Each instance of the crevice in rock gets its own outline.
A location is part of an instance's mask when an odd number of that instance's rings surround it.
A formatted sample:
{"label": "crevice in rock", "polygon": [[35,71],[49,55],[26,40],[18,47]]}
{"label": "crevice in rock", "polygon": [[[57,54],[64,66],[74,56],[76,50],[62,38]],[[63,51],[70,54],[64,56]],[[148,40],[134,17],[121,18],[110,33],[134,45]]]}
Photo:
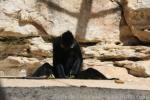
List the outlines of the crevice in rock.
{"label": "crevice in rock", "polygon": [[96,42],[84,42],[86,43],[80,42],[80,46],[83,47],[94,46],[98,43]]}
{"label": "crevice in rock", "polygon": [[10,36],[4,37],[0,36],[0,41],[3,42],[7,42],[5,43],[9,42],[13,42],[17,41],[18,43],[23,42],[25,41],[23,40],[31,39],[37,37],[41,37],[39,36],[32,36],[22,37],[18,37]]}
{"label": "crevice in rock", "polygon": [[121,45],[123,44],[119,41],[115,42],[116,45]]}
{"label": "crevice in rock", "polygon": [[140,61],[149,60],[150,58],[150,56],[146,56],[148,57],[141,58],[137,57],[133,57],[123,58],[99,58],[99,60],[103,61],[101,62],[110,61],[114,61],[112,62],[117,61],[121,61],[125,60],[134,61]]}

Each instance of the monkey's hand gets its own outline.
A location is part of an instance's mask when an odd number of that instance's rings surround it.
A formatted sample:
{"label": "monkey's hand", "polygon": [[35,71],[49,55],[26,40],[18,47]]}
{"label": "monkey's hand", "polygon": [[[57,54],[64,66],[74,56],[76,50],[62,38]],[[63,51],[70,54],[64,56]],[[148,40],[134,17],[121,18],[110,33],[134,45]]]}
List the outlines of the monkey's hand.
{"label": "monkey's hand", "polygon": [[75,77],[75,75],[70,75],[69,77],[70,79],[74,79]]}
{"label": "monkey's hand", "polygon": [[51,75],[49,75],[48,79],[55,79],[55,77],[52,73]]}
{"label": "monkey's hand", "polygon": [[71,73],[70,72],[69,77],[70,79],[74,79],[75,77],[75,75]]}

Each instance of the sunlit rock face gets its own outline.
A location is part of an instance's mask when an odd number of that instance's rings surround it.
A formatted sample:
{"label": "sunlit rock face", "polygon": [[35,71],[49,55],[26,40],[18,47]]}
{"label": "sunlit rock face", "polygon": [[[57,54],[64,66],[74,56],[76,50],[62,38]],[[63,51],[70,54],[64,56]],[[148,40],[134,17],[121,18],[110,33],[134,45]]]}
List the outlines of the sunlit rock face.
{"label": "sunlit rock face", "polygon": [[74,36],[81,44],[82,52],[84,60],[83,70],[90,68],[92,68],[103,74],[107,78],[115,78],[128,81],[138,79],[135,77],[149,77],[150,75],[149,69],[150,49],[148,46],[141,46],[141,44],[148,44],[150,41],[149,27],[150,21],[149,22],[150,16],[150,0],[0,0],[0,76],[21,76],[25,69],[27,75],[31,75],[39,66],[46,62],[52,63],[53,52],[52,43],[53,38],[60,35],[64,32],[68,30],[72,31]]}
{"label": "sunlit rock face", "polygon": [[49,36],[57,36],[61,34],[65,31],[67,30],[71,30],[76,38],[80,41],[83,42],[91,42],[108,41],[112,42],[114,40],[118,40],[119,30],[120,14],[120,10],[117,4],[108,0],[77,0],[79,1],[74,0],[70,1],[71,0],[31,0],[33,1],[25,0],[8,0],[1,2],[1,15],[0,17],[3,22],[0,25],[0,27],[3,32],[0,33],[0,36],[29,36],[38,35],[39,31],[44,34],[49,34]]}
{"label": "sunlit rock face", "polygon": [[138,41],[144,43],[149,43],[150,41],[150,26],[149,28],[150,22],[149,23],[150,15],[150,1],[148,0],[122,0],[122,2],[123,12],[126,23],[122,24],[122,32],[121,37],[123,41],[127,44],[136,44],[134,43],[138,44],[137,40]]}

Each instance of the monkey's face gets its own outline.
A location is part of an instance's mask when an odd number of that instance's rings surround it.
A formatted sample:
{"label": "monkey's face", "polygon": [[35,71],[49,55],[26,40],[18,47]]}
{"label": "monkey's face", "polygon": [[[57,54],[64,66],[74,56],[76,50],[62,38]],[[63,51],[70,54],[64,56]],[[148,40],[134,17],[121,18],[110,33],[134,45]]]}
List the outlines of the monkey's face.
{"label": "monkey's face", "polygon": [[68,49],[72,49],[74,47],[74,43],[70,44],[71,45],[66,45],[62,43],[60,44],[61,48]]}
{"label": "monkey's face", "polygon": [[68,32],[63,33],[61,37],[61,47],[64,48],[73,48],[74,44],[74,38],[71,32],[70,31],[66,31]]}

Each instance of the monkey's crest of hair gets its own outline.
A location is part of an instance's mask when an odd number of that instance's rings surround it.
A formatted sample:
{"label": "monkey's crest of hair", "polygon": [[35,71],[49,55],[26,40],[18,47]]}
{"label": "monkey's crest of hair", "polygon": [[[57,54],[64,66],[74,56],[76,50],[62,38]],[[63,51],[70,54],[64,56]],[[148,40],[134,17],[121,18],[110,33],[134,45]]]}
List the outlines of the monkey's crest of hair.
{"label": "monkey's crest of hair", "polygon": [[68,47],[71,47],[72,46],[74,42],[74,38],[72,34],[72,31],[71,33],[68,29],[68,31],[64,32],[61,37],[62,44]]}

